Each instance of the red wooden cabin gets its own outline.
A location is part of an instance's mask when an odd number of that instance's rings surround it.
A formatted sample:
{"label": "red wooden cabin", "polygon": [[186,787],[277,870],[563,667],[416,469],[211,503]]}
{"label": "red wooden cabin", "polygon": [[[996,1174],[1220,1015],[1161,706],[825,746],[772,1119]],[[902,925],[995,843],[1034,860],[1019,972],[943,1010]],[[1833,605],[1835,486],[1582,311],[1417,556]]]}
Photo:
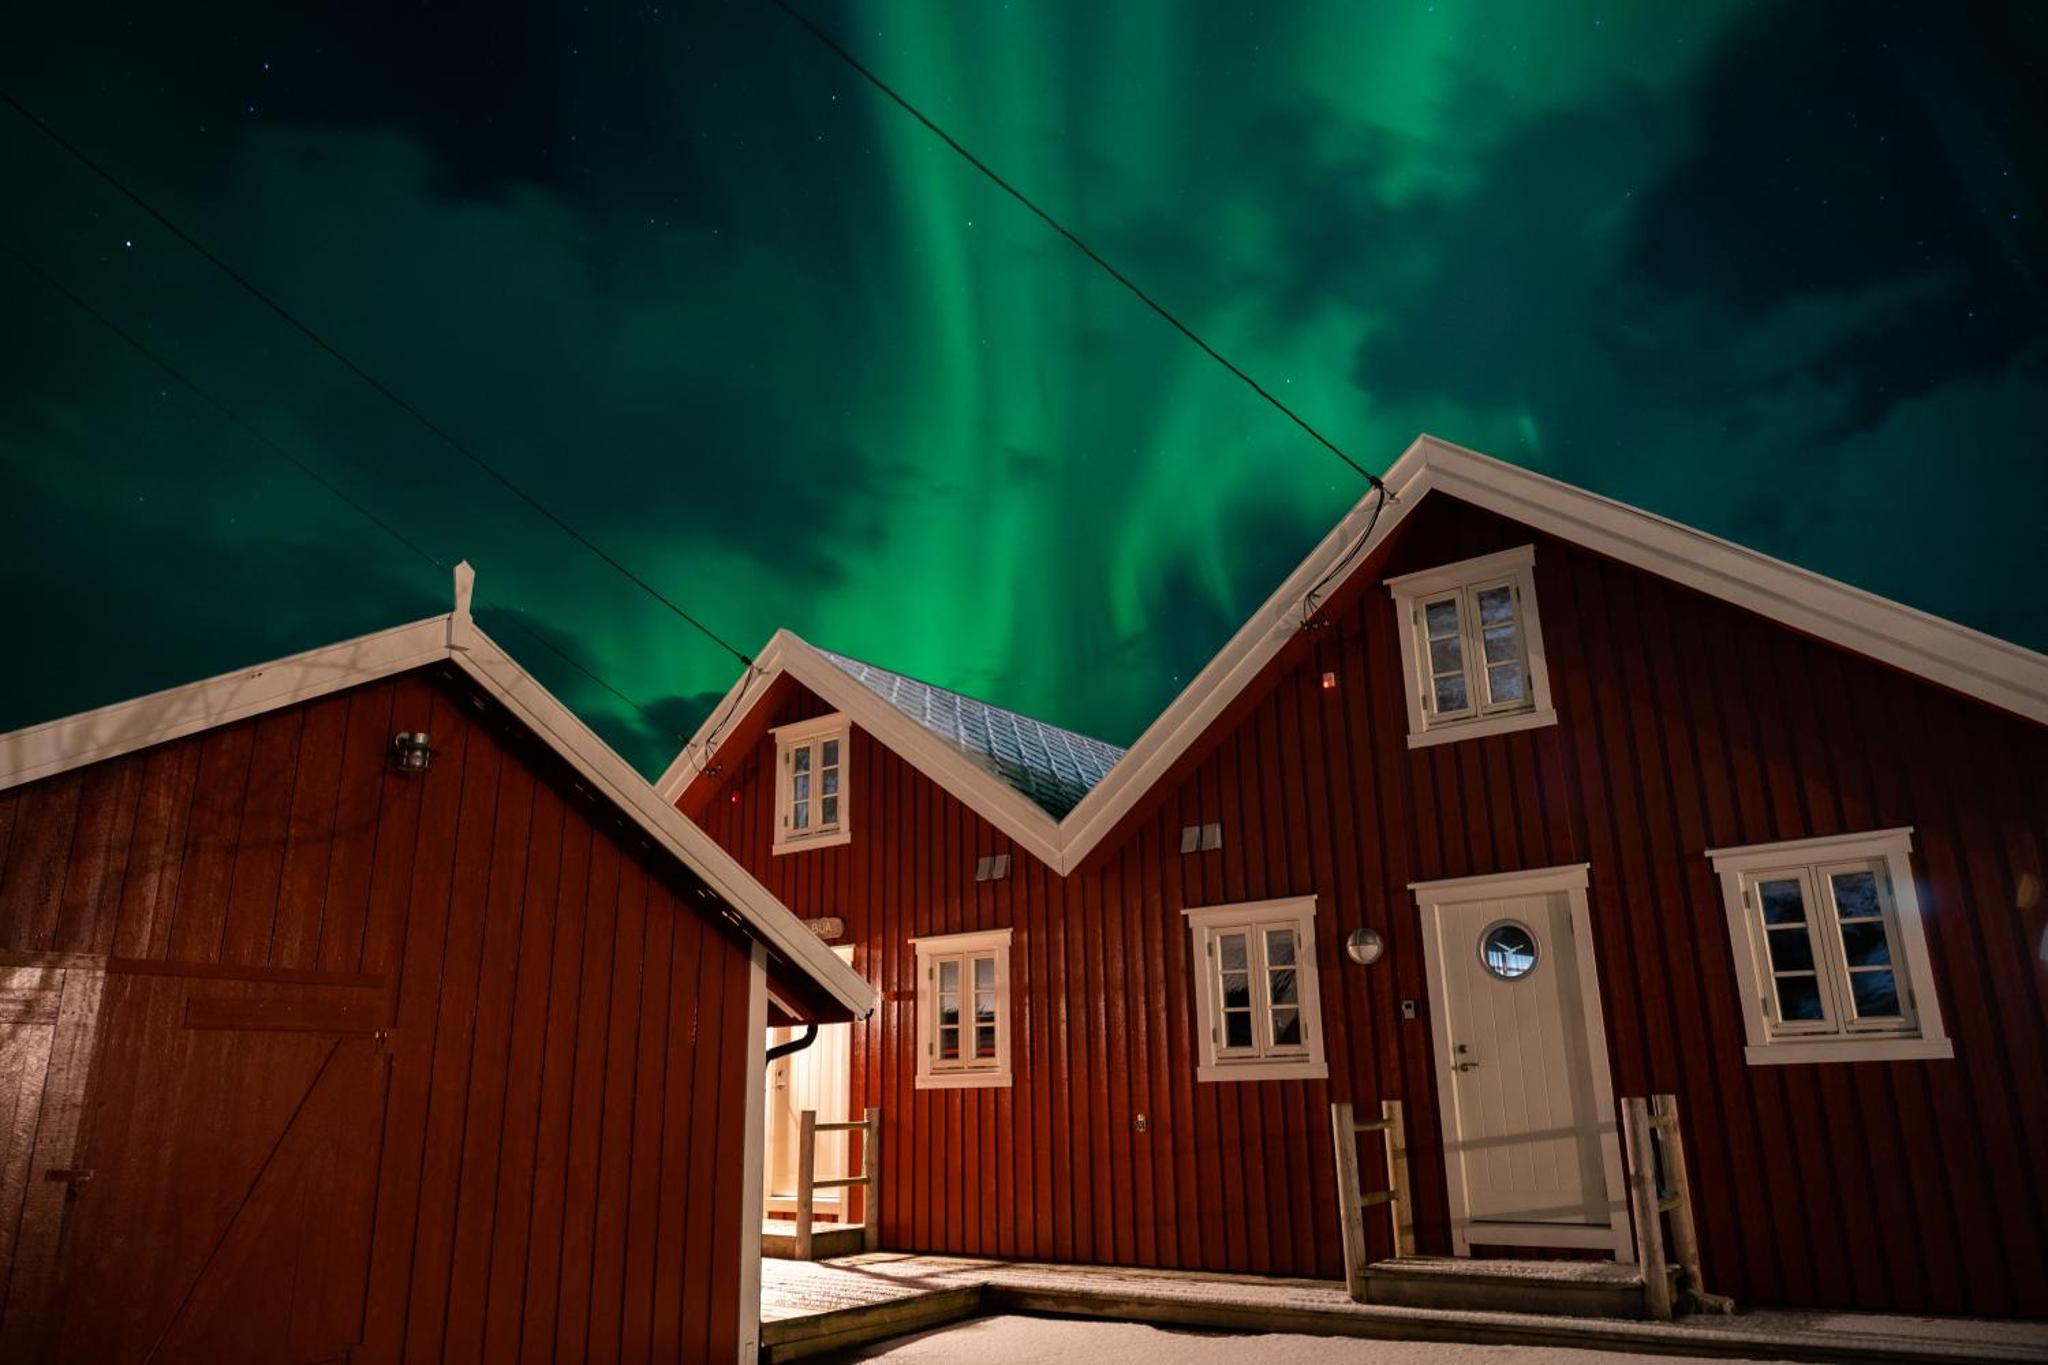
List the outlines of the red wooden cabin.
{"label": "red wooden cabin", "polygon": [[871,1008],[872,993],[749,877],[470,623],[465,568],[456,613],[0,738],[0,1103],[12,1120],[0,1135],[0,1360],[20,1361],[754,1360],[758,1325],[758,1181],[761,1039],[771,1017],[849,1020]]}
{"label": "red wooden cabin", "polygon": [[[1709,1285],[1750,1303],[2031,1315],[2048,1303],[2048,903],[2048,659],[1605,499],[1424,437],[1390,470],[1384,510],[1368,495],[1127,752],[779,635],[664,778],[660,790],[804,918],[842,920],[853,968],[882,994],[880,1010],[852,1028],[838,1073],[802,1079],[823,1102],[882,1111],[882,1245],[922,1251],[1331,1277],[1343,1270],[1328,1106],[1405,1101],[1421,1250],[1635,1255],[1613,1130],[1616,1096],[1678,1095]],[[1372,1254],[1389,1254],[1388,1227],[1371,1221]]]}

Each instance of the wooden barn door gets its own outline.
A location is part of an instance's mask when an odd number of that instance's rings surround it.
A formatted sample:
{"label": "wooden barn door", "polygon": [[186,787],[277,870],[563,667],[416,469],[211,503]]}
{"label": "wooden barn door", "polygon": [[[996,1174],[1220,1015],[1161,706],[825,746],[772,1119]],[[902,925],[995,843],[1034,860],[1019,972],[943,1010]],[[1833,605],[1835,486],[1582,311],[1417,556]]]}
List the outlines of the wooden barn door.
{"label": "wooden barn door", "polygon": [[1614,1138],[1613,1107],[1602,1033],[1589,1014],[1598,1010],[1589,949],[1574,916],[1574,896],[1562,889],[1520,894],[1512,883],[1425,905],[1454,1249],[1463,1255],[1474,1245],[1610,1248],[1627,1255]]}
{"label": "wooden barn door", "polygon": [[[15,1333],[12,1298],[0,1356],[8,1360],[198,1362],[227,1359],[339,1363],[360,1339],[389,1060],[379,1035],[391,1010],[387,984],[330,977],[239,979],[230,972],[137,965],[104,977],[95,1064],[67,1180],[44,1182],[67,1196],[57,1281],[33,1330]],[[62,1101],[54,1066],[45,1108]]]}
{"label": "wooden barn door", "polygon": [[81,1109],[92,1059],[104,979],[103,959],[9,956],[0,959],[0,1118],[0,1265],[0,1360],[37,1360],[58,1278],[68,1214],[77,1175],[74,1159]]}

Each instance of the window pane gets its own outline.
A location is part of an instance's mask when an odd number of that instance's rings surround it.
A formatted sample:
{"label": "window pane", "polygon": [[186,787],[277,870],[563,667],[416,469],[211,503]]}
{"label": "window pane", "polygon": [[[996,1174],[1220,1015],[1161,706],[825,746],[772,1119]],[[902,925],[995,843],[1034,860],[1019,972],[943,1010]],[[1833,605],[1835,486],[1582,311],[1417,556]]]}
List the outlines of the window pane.
{"label": "window pane", "polygon": [[1514,618],[1513,590],[1505,585],[1481,590],[1477,595],[1479,614],[1482,627],[1512,622]]}
{"label": "window pane", "polygon": [[977,1026],[975,1033],[975,1059],[992,1059],[996,1056],[995,1039],[995,1027],[988,1025]]}
{"label": "window pane", "polygon": [[837,768],[826,768],[821,775],[821,791],[823,795],[830,796],[837,795],[839,791],[839,772]]}
{"label": "window pane", "polygon": [[1894,975],[1890,970],[1851,973],[1850,981],[1857,1015],[1864,1018],[1901,1017],[1902,1013]]}
{"label": "window pane", "polygon": [[793,777],[792,793],[795,798],[801,800],[810,797],[810,776],[806,773]]}
{"label": "window pane", "polygon": [[939,1047],[938,1054],[941,1059],[954,1060],[959,1057],[959,1027],[941,1027],[939,1031]]}
{"label": "window pane", "polygon": [[828,739],[823,742],[822,749],[822,766],[836,766],[839,762],[839,752],[840,742],[836,739]]}
{"label": "window pane", "polygon": [[1278,1006],[1291,1006],[1297,1003],[1297,982],[1296,973],[1292,970],[1279,970],[1271,973],[1271,1004]]}
{"label": "window pane", "polygon": [[1299,1011],[1295,1009],[1275,1010],[1272,1017],[1274,1042],[1276,1046],[1300,1046],[1302,1041]]}
{"label": "window pane", "polygon": [[1427,604],[1425,608],[1425,624],[1427,636],[1432,639],[1455,634],[1458,630],[1458,612],[1455,598]]}
{"label": "window pane", "polygon": [[1892,959],[1884,926],[1880,920],[1846,924],[1842,926],[1845,956],[1850,967],[1889,965]]}
{"label": "window pane", "polygon": [[1764,921],[1768,925],[1805,923],[1806,917],[1800,882],[1792,879],[1764,881],[1756,888]]}
{"label": "window pane", "polygon": [[1834,898],[1840,917],[1844,919],[1877,918],[1880,912],[1874,873],[1867,871],[1833,874],[1830,878]]}
{"label": "window pane", "polygon": [[1465,709],[1468,704],[1468,694],[1465,680],[1461,675],[1436,679],[1434,683],[1435,709],[1440,713],[1453,712]]}
{"label": "window pane", "polygon": [[1516,626],[1510,625],[1488,628],[1483,633],[1484,654],[1488,663],[1499,663],[1517,660],[1520,653]]}
{"label": "window pane", "polygon": [[1825,1018],[1817,976],[1781,976],[1776,982],[1780,1016],[1785,1021],[1819,1021]]}
{"label": "window pane", "polygon": [[1486,934],[1481,945],[1482,963],[1492,974],[1505,980],[1514,980],[1527,975],[1536,965],[1538,953],[1532,934],[1525,926],[1510,921],[1493,926]]}
{"label": "window pane", "polygon": [[959,1009],[957,996],[942,995],[938,1002],[938,1019],[942,1026],[956,1025],[959,1021]]}
{"label": "window pane", "polygon": [[791,812],[791,824],[793,829],[800,830],[808,828],[809,824],[809,806],[807,802],[799,801],[793,804]]}
{"label": "window pane", "polygon": [[1489,695],[1492,701],[1498,703],[1524,700],[1526,691],[1524,667],[1517,662],[1488,668]]}
{"label": "window pane", "polygon": [[827,825],[835,824],[838,819],[839,798],[835,796],[822,797],[821,810],[821,822]]}
{"label": "window pane", "polygon": [[1770,952],[1772,967],[1774,971],[1811,971],[1815,967],[1810,936],[1803,928],[1768,932],[1766,936]]}
{"label": "window pane", "polygon": [[1252,1040],[1251,1019],[1248,1012],[1231,1012],[1224,1015],[1224,1046],[1228,1048],[1250,1047]]}
{"label": "window pane", "polygon": [[1222,994],[1225,1009],[1248,1009],[1251,1001],[1248,972],[1223,972],[1222,979]]}
{"label": "window pane", "polygon": [[954,960],[943,960],[938,965],[938,978],[940,989],[945,992],[957,992],[959,985],[959,963]]}
{"label": "window pane", "polygon": [[995,981],[995,961],[991,956],[974,959],[973,966],[974,983],[977,990],[993,990]]}
{"label": "window pane", "polygon": [[812,752],[810,746],[802,746],[792,750],[792,770],[797,773],[807,773],[810,769]]}
{"label": "window pane", "polygon": [[1219,946],[1220,958],[1223,969],[1227,971],[1244,969],[1247,964],[1247,943],[1245,935],[1238,933],[1221,935]]}
{"label": "window pane", "polygon": [[1295,961],[1295,931],[1291,927],[1266,930],[1268,965],[1272,967],[1292,966]]}
{"label": "window pane", "polygon": [[995,1019],[995,1000],[993,992],[977,992],[974,998],[975,1020],[980,1023],[989,1023]]}
{"label": "window pane", "polygon": [[1454,635],[1444,639],[1432,640],[1429,645],[1431,670],[1433,674],[1460,673],[1463,666],[1461,637]]}

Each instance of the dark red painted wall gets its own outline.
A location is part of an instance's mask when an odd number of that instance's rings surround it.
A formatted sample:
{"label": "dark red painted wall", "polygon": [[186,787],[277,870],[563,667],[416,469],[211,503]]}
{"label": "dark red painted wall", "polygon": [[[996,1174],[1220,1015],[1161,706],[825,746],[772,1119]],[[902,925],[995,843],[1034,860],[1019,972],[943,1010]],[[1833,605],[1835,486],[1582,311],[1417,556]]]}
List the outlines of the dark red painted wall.
{"label": "dark red painted wall", "polygon": [[[70,1210],[60,1341],[32,1352],[39,1359],[242,1359],[329,1359],[359,1341],[353,1361],[732,1360],[738,1348],[744,1116],[761,1042],[747,1031],[748,949],[695,913],[694,881],[637,853],[615,814],[575,792],[552,758],[459,682],[422,673],[369,685],[0,794],[0,945],[10,963],[61,969],[110,953],[79,1160],[96,1171]],[[439,752],[424,778],[391,774],[385,750],[397,730],[426,730]],[[10,1234],[21,1231],[20,1204],[0,1210]]]}
{"label": "dark red painted wall", "polygon": [[[1710,1286],[1748,1302],[2036,1314],[2048,1303],[2048,1015],[2044,1015],[2042,853],[2048,830],[2048,732],[1618,563],[1432,494],[1325,612],[1330,625],[1297,638],[1080,873],[1062,880],[864,733],[853,740],[853,840],[842,848],[771,857],[773,743],[764,728],[824,709],[787,680],[726,743],[717,785],[701,780],[683,804],[799,914],[847,917],[858,971],[883,990],[883,1008],[855,1034],[856,1101],[884,1111],[884,1245],[1004,1256],[1332,1276],[1341,1274],[1327,1104],[1398,1097],[1407,1101],[1422,1248],[1448,1251],[1447,1207],[1419,920],[1409,882],[1585,862],[1616,1092],[1681,1096]],[[1954,1061],[1747,1067],[1725,914],[1705,848],[1913,824],[1914,860]],[[1392,602],[1383,578],[1530,542],[1559,725],[1410,751]],[[1185,907],[1315,892],[1329,1082],[1196,1083]],[[915,1091],[910,936],[1012,926],[1016,1084],[1009,1090]],[[1340,944],[1360,924],[1387,936],[1386,958],[1368,970],[1343,959]],[[1178,830],[1222,821],[1221,851],[1180,855]],[[978,854],[1016,853],[1010,881],[975,884]],[[1391,1249],[1382,1219],[1367,1220],[1376,1255]],[[1401,1020],[1401,999],[1421,1001],[1422,1018]]]}

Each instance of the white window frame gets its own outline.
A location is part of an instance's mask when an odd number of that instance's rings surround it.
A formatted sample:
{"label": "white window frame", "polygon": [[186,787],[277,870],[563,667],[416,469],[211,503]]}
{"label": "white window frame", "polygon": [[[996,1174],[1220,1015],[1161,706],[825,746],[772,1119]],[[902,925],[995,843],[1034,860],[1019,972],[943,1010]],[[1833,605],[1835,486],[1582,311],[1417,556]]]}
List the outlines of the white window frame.
{"label": "white window frame", "polygon": [[[1557,720],[1551,697],[1537,600],[1533,580],[1534,545],[1529,545],[1386,580],[1385,585],[1395,600],[1409,720],[1408,746],[1413,748],[1554,724]],[[1476,596],[1479,591],[1507,585],[1513,592],[1526,681],[1526,698],[1497,704],[1485,699],[1486,675],[1482,638],[1477,619]],[[1434,709],[1435,692],[1424,637],[1424,606],[1449,596],[1458,598],[1462,657],[1469,706],[1457,713],[1439,714]]]}
{"label": "white window frame", "polygon": [[[776,795],[772,852],[778,854],[843,845],[851,839],[850,804],[850,724],[843,714],[832,714],[774,728],[777,749],[775,769]],[[821,826],[814,820],[807,831],[798,833],[791,830],[793,757],[798,750],[809,749],[821,756],[825,740],[838,740],[838,820],[831,826]],[[811,767],[815,784],[809,800],[813,813],[822,809],[822,793],[817,789],[820,764],[814,756]]]}
{"label": "white window frame", "polygon": [[[1315,896],[1183,909],[1191,935],[1193,974],[1196,983],[1199,1053],[1197,1080],[1203,1082],[1328,1078],[1321,1030],[1319,978],[1314,934]],[[1227,1049],[1222,1046],[1222,971],[1216,946],[1219,935],[1235,930],[1248,930],[1249,943],[1257,945],[1249,970],[1255,979],[1267,976],[1265,929],[1286,925],[1295,929],[1296,991],[1303,1041],[1299,1047],[1275,1047],[1270,1040],[1272,1008],[1268,992],[1255,988],[1253,1017],[1253,1043],[1250,1049]]]}
{"label": "white window frame", "polygon": [[[1013,1015],[1009,963],[1012,929],[1005,929],[911,938],[916,960],[914,993],[918,1046],[915,1089],[938,1089],[1009,1087],[1012,1083],[1012,1049]],[[962,992],[968,999],[961,1009],[962,1053],[975,1026],[971,1003],[973,959],[994,958],[996,1054],[992,1062],[965,1058],[948,1063],[937,1057],[939,993],[937,987],[937,971],[941,960],[960,960]]]}
{"label": "white window frame", "polygon": [[[1830,836],[1706,851],[1720,878],[1731,945],[1744,990],[1745,1059],[1751,1065],[1950,1058],[1955,1054],[1944,1030],[1911,860],[1911,826],[1844,836]],[[1874,864],[1883,869],[1879,903],[1892,948],[1892,967],[1904,1010],[1900,1020],[1855,1020],[1847,983],[1849,975],[1833,896],[1824,889],[1829,872]],[[1767,934],[1753,891],[1760,880],[1799,879],[1826,1017],[1823,1021],[1779,1021]]]}

